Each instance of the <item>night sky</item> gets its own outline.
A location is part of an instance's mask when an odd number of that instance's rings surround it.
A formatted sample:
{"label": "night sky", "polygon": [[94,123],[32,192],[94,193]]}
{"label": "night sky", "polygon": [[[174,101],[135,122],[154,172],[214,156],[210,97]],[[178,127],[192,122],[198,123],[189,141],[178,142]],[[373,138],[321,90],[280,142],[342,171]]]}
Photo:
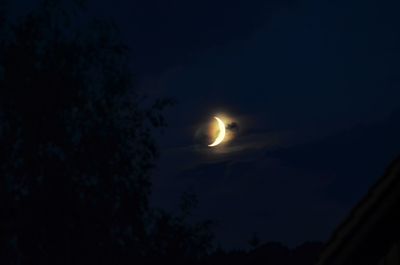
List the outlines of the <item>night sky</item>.
{"label": "night sky", "polygon": [[[312,240],[325,240],[400,151],[400,116],[400,21],[398,1],[323,1],[319,0],[249,1],[208,0],[198,1],[170,0],[124,1],[120,0],[106,1],[92,1],[90,11],[114,18],[135,59],[133,64],[140,86],[150,97],[171,97],[177,102],[165,112],[169,126],[158,137],[161,155],[153,180],[152,204],[173,211],[177,209],[180,195],[185,191],[196,193],[200,204],[194,213],[195,220],[211,219],[219,223],[215,228],[217,240],[224,248],[245,247],[252,234],[257,233],[262,241],[280,241],[291,246]],[[224,113],[237,120],[239,128],[237,137],[231,141],[223,153],[206,152],[196,137],[196,130],[218,113]]]}

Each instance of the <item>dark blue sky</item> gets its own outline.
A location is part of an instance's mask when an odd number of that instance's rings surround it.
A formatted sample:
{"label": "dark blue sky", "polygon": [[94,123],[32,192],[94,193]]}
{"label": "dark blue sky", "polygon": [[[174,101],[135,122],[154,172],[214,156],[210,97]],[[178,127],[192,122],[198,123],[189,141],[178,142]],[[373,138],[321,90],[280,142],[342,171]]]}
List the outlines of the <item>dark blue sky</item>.
{"label": "dark blue sky", "polygon": [[[248,1],[206,0],[202,1],[166,0],[129,1],[116,0],[111,1],[92,1],[90,6],[99,14],[114,17],[133,53],[135,70],[141,86],[150,96],[165,96],[174,98],[178,103],[165,112],[170,126],[158,137],[162,155],[154,180],[152,204],[173,210],[177,208],[179,195],[185,191],[196,192],[200,203],[194,215],[198,219],[210,218],[220,223],[216,229],[217,241],[227,248],[243,247],[255,231],[263,241],[276,240],[292,245],[311,240],[325,240],[396,155],[400,153],[400,103],[400,21],[398,1],[348,1],[294,0]],[[228,152],[221,154],[206,153],[198,148],[195,136],[197,128],[216,113],[221,111],[241,121],[239,136],[230,143]]]}
{"label": "dark blue sky", "polygon": [[[224,41],[215,45],[215,35],[206,33],[210,26],[204,18],[204,31],[200,34],[209,40],[200,47],[193,46],[191,52],[179,54],[186,60],[176,61],[148,84],[156,84],[158,93],[174,97],[180,103],[168,112],[170,126],[161,139],[162,157],[154,188],[154,203],[174,210],[180,193],[185,190],[193,191],[199,196],[200,206],[197,212],[197,218],[210,218],[218,221],[217,238],[225,247],[242,247],[255,231],[264,241],[277,240],[293,245],[309,240],[325,240],[370,186],[383,172],[388,163],[400,152],[399,102],[400,21],[396,12],[400,6],[396,2],[360,1],[297,1],[274,6],[263,14],[265,23],[255,27],[249,25],[244,35],[242,30],[235,35],[226,21],[226,32],[222,30],[220,36]],[[220,110],[247,122],[241,129],[241,135],[231,143],[231,147],[239,147],[240,151],[217,156],[200,153],[195,147],[195,133],[199,124]],[[241,18],[244,24],[253,16],[243,1],[243,9],[248,13]],[[254,9],[254,17],[258,16],[258,9]]]}
{"label": "dark blue sky", "polygon": [[[400,152],[398,136],[400,131],[398,106],[400,78],[400,19],[396,12],[400,6],[397,2],[365,1],[217,1],[148,1],[144,4],[128,5],[123,1],[114,1],[113,5],[122,29],[136,56],[141,85],[152,95],[173,97],[179,103],[166,113],[170,125],[159,138],[162,156],[154,180],[153,204],[173,210],[177,207],[180,194],[185,191],[196,192],[200,205],[194,216],[199,219],[210,218],[220,223],[216,228],[217,239],[224,247],[243,247],[255,231],[264,241],[275,240],[294,245],[309,240],[325,240],[374,181],[380,176],[391,159]],[[225,154],[215,154],[199,151],[195,136],[198,127],[216,113],[222,111],[242,121],[240,135],[229,145],[232,151]]]}

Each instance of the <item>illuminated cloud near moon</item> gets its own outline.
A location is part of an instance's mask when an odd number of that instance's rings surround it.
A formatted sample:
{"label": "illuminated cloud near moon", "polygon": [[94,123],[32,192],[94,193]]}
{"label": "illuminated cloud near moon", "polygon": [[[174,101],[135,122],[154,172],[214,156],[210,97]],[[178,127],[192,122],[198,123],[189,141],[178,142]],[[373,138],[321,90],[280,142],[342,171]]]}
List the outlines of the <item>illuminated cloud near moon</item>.
{"label": "illuminated cloud near moon", "polygon": [[194,131],[194,141],[193,145],[179,148],[181,151],[186,150],[189,152],[193,151],[198,154],[201,154],[203,158],[218,159],[228,156],[234,156],[263,148],[267,146],[271,148],[276,148],[277,142],[276,132],[257,132],[251,131],[254,122],[251,117],[244,116],[234,117],[225,113],[219,113],[214,116],[196,125],[196,129]]}

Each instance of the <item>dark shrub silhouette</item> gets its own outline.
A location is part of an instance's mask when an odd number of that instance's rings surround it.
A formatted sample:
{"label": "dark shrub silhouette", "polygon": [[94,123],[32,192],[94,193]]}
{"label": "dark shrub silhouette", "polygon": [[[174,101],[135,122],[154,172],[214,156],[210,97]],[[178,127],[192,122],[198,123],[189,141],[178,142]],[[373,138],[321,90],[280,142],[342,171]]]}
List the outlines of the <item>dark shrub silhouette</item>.
{"label": "dark shrub silhouette", "polygon": [[154,264],[163,264],[167,261],[172,264],[199,264],[207,255],[212,249],[212,242],[213,236],[210,229],[212,222],[208,221],[197,223],[189,226],[185,216],[173,216],[163,211],[159,211],[155,213],[154,224],[151,235],[152,250],[147,262]]}
{"label": "dark shrub silhouette", "polygon": [[242,264],[251,265],[265,264],[274,265],[312,265],[316,263],[318,256],[322,250],[323,244],[319,242],[311,242],[305,243],[295,248],[291,249],[281,243],[275,242],[268,242],[260,245],[248,251],[240,251],[236,250],[227,252],[221,249],[218,249],[206,258],[204,264],[211,265],[225,264],[236,265]]}

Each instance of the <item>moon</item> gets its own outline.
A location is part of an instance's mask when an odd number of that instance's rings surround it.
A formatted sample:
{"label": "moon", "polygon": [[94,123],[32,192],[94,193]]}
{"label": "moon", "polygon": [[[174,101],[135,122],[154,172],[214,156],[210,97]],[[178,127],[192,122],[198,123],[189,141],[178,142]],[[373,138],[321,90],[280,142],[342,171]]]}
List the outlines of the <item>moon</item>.
{"label": "moon", "polygon": [[215,116],[214,118],[217,120],[219,129],[219,133],[217,137],[216,138],[213,143],[208,145],[209,147],[213,147],[218,145],[224,140],[226,132],[225,127],[225,125],[223,121],[217,117]]}

